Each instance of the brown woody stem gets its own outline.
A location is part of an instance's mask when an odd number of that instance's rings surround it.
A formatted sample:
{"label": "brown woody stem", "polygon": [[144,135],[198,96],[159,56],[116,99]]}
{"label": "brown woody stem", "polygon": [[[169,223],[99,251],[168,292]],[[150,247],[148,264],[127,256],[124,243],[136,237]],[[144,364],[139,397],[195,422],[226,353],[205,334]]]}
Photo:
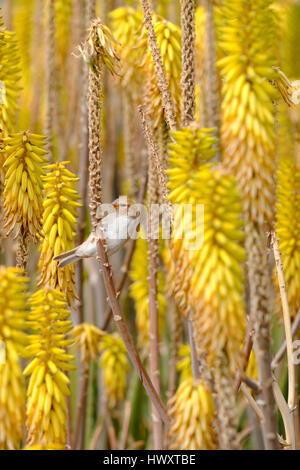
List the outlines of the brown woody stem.
{"label": "brown woody stem", "polygon": [[104,283],[113,314],[114,320],[126,347],[130,358],[138,374],[148,396],[158,412],[159,415],[163,421],[167,424],[170,422],[166,410],[147,373],[141,361],[128,328],[116,294],[116,292],[113,281],[111,266],[109,262],[103,240],[99,239],[97,243],[97,252],[100,269],[103,275]]}

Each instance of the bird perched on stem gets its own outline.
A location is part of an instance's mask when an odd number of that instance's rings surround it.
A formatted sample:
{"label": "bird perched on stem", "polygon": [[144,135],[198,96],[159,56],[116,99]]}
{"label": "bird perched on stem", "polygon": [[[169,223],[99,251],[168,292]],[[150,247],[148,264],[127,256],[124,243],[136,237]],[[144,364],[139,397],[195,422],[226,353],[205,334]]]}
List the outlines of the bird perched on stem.
{"label": "bird perched on stem", "polygon": [[102,204],[97,211],[97,216],[99,219],[99,223],[95,231],[92,231],[88,238],[82,244],[75,248],[64,253],[60,254],[53,258],[56,261],[58,261],[58,267],[62,268],[72,263],[84,258],[97,257],[97,240],[103,237],[106,243],[107,253],[110,255],[118,251],[126,242],[129,238],[137,234],[138,227],[140,222],[140,211],[134,210],[133,206],[134,202],[130,200],[125,196],[121,196],[110,204]]}

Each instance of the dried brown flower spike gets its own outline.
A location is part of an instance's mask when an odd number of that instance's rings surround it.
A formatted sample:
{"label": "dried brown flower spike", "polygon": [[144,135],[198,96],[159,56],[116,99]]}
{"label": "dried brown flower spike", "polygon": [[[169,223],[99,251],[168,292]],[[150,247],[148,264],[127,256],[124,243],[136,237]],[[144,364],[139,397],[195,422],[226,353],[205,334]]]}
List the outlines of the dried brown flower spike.
{"label": "dried brown flower spike", "polygon": [[97,223],[96,214],[97,207],[102,201],[102,157],[101,134],[102,97],[103,89],[103,66],[106,65],[112,74],[116,74],[116,65],[119,59],[114,48],[114,43],[118,44],[107,27],[102,23],[100,19],[94,19],[91,24],[90,32],[83,46],[80,46],[79,49],[84,59],[88,64],[90,68],[89,75],[89,89],[88,93],[89,107],[89,166],[90,182],[89,180],[91,195],[90,194],[91,203],[90,201],[91,217],[94,225]]}

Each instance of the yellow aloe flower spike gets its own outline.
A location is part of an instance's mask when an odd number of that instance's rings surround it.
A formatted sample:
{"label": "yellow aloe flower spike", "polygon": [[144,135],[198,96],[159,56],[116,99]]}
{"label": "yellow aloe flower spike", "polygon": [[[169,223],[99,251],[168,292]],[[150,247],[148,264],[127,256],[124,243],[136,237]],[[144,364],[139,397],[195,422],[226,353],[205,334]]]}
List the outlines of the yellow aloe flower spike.
{"label": "yellow aloe flower spike", "polygon": [[[270,352],[271,305],[269,301],[270,281],[268,266],[266,239],[266,232],[271,229],[274,217],[276,140],[275,135],[275,111],[274,100],[278,100],[278,92],[273,85],[276,73],[273,67],[276,63],[276,51],[278,40],[276,14],[272,6],[273,2],[269,0],[254,0],[250,2],[243,0],[224,0],[220,9],[220,19],[218,37],[219,54],[224,56],[218,61],[222,82],[221,128],[220,132],[224,166],[236,178],[243,200],[246,239],[245,243],[248,258],[247,271],[249,281],[250,313],[254,330],[260,381],[263,385],[262,398],[265,403],[264,412],[272,418],[263,424],[266,444],[266,448],[275,449],[279,446],[277,441],[271,437],[273,430],[276,434],[275,402],[273,397],[270,362],[263,360]],[[229,361],[223,357],[217,372],[219,379],[219,402],[222,406],[223,372]],[[224,427],[222,434],[223,446],[230,446]],[[228,393],[223,392],[228,398],[232,397],[232,390],[229,384]],[[234,293],[238,295],[237,286]]]}
{"label": "yellow aloe flower spike", "polygon": [[168,402],[169,414],[170,418],[172,419],[168,434],[169,442],[169,449],[174,450],[212,450],[217,448],[217,440],[213,424],[215,417],[215,411],[211,393],[204,384],[195,381],[190,377],[181,382],[178,389],[175,394]]}
{"label": "yellow aloe flower spike", "polygon": [[24,331],[26,328],[27,304],[28,294],[28,279],[23,276],[23,271],[16,268],[8,268],[0,266],[0,271],[0,450],[6,450],[19,449],[23,433],[23,427],[25,416],[25,382],[22,373],[19,361],[19,354],[22,354],[27,343],[27,336]]}
{"label": "yellow aloe flower spike", "polygon": [[90,359],[96,360],[99,353],[99,343],[104,333],[104,332],[99,329],[95,326],[91,324],[87,323],[82,323],[74,328],[73,332],[72,332],[75,340],[75,344],[76,348],[80,351],[80,358],[81,362],[89,363]]}
{"label": "yellow aloe flower spike", "polygon": [[68,303],[71,304],[76,297],[75,293],[74,278],[74,265],[69,265],[62,269],[57,269],[57,261],[53,261],[53,257],[74,247],[74,240],[76,229],[77,209],[80,205],[78,202],[79,196],[75,188],[75,184],[79,179],[65,167],[68,162],[61,162],[46,166],[50,171],[44,178],[44,187],[46,195],[44,202],[44,210],[42,220],[42,228],[43,236],[40,248],[41,254],[39,263],[40,279],[40,285],[58,289],[65,293]]}
{"label": "yellow aloe flower spike", "polygon": [[120,59],[120,79],[123,86],[130,84],[141,84],[142,78],[142,69],[140,65],[142,55],[145,48],[137,47],[142,29],[142,16],[141,12],[130,7],[121,7],[110,12],[109,16],[112,32],[119,44],[115,46]]}
{"label": "yellow aloe flower spike", "polygon": [[99,348],[101,352],[100,365],[103,370],[103,377],[106,394],[106,398],[109,408],[115,407],[118,402],[124,399],[126,390],[126,376],[129,369],[129,365],[126,348],[118,332],[113,334],[106,334],[102,336]]}
{"label": "yellow aloe flower spike", "polygon": [[275,157],[274,112],[273,100],[277,95],[276,91],[270,82],[275,78],[274,63],[274,38],[276,38],[274,12],[270,7],[271,0],[256,0],[250,4],[244,0],[233,1],[225,0],[221,8],[222,19],[219,30],[219,50],[226,55],[219,60],[218,64],[223,81],[222,119],[221,138],[224,156],[224,164],[233,171],[236,176],[245,201],[244,208],[248,218],[261,226],[265,223],[270,224],[273,217]]}
{"label": "yellow aloe flower spike", "polygon": [[[180,218],[182,214],[182,210],[181,203],[192,203],[195,201],[191,197],[189,185],[190,178],[192,178],[194,171],[202,164],[212,159],[216,153],[215,145],[217,141],[212,135],[213,129],[199,129],[196,127],[182,128],[172,133],[174,141],[169,144],[169,161],[170,167],[167,171],[169,178],[170,198],[176,198],[176,206],[174,209],[174,229],[171,242],[173,253],[167,248],[164,251],[164,262],[167,268],[167,284],[173,293],[176,304],[182,314],[188,316],[191,311],[189,296],[191,269],[189,257],[185,251],[183,238],[180,234],[181,226]],[[175,223],[179,216],[179,224]]]}
{"label": "yellow aloe flower spike", "polygon": [[[170,253],[165,249],[164,258],[167,268],[167,276],[169,279],[168,285],[171,285],[176,304],[181,312],[187,317],[192,309],[188,298],[189,294],[191,272],[191,268],[189,256],[184,247],[184,240],[180,234],[181,226],[182,204],[193,204],[195,200],[190,190],[190,183],[197,168],[214,157],[217,151],[215,145],[217,142],[216,138],[212,135],[213,129],[190,127],[191,128],[182,128],[172,133],[173,141],[169,145],[169,158],[170,168],[166,171],[169,176],[170,199],[176,203],[174,214],[174,230],[172,240],[173,255],[176,261],[176,270]],[[176,221],[179,216],[179,225]]]}
{"label": "yellow aloe flower spike", "polygon": [[222,351],[226,351],[232,371],[238,365],[241,354],[241,347],[245,334],[245,308],[243,298],[244,293],[243,288],[244,283],[243,264],[246,260],[246,252],[241,243],[244,239],[241,198],[236,187],[236,182],[232,176],[224,175],[218,170],[212,171],[205,169],[200,169],[195,180],[194,194],[197,194],[197,204],[204,204],[204,242],[198,253],[192,251],[190,256],[194,270],[191,280],[192,301],[196,312],[194,319],[198,347],[202,344],[203,352],[209,351],[212,355],[212,359]]}
{"label": "yellow aloe flower spike", "polygon": [[30,336],[30,343],[26,350],[28,356],[33,358],[23,372],[25,376],[30,376],[27,392],[26,418],[27,438],[27,446],[39,445],[44,446],[53,443],[65,445],[66,441],[66,427],[67,415],[65,398],[70,395],[69,384],[69,379],[65,372],[76,368],[70,363],[75,358],[67,352],[67,348],[75,341],[66,338],[72,327],[72,323],[69,319],[69,313],[62,293],[54,289],[43,289],[36,292],[30,299],[31,311],[28,317],[28,324],[34,332]]}
{"label": "yellow aloe flower spike", "polygon": [[[240,357],[240,349],[245,333],[245,325],[243,295],[243,273],[242,264],[246,259],[246,253],[241,243],[244,239],[241,198],[237,190],[234,178],[226,174],[222,168],[209,163],[202,163],[213,157],[216,151],[213,146],[216,142],[211,129],[198,129],[198,145],[193,145],[195,151],[191,152],[191,141],[187,137],[193,130],[183,129],[172,134],[176,143],[169,144],[170,154],[169,162],[171,167],[167,172],[169,176],[170,199],[180,212],[182,204],[192,204],[193,222],[187,227],[182,239],[173,240],[174,246],[174,255],[176,260],[184,259],[186,268],[182,276],[178,275],[175,287],[175,296],[184,295],[184,302],[180,299],[179,305],[192,307],[193,313],[196,343],[199,354],[208,354],[208,359],[212,361],[220,353],[226,351],[231,369],[234,370]],[[198,204],[205,208],[202,223],[195,217]],[[182,224],[176,227],[176,213],[174,237],[182,230]]]}
{"label": "yellow aloe flower spike", "polygon": [[0,96],[0,128],[4,131],[5,135],[12,131],[15,123],[15,115],[18,108],[17,103],[20,89],[18,83],[20,79],[21,73],[19,65],[19,57],[17,43],[14,33],[4,30],[2,19],[0,16]]}
{"label": "yellow aloe flower spike", "polygon": [[[149,284],[148,280],[149,276],[148,267],[148,259],[147,255],[148,251],[148,241],[142,238],[137,238],[136,246],[131,265],[130,276],[132,283],[130,286],[130,297],[134,300],[136,313],[136,324],[138,332],[138,347],[146,353],[149,351],[149,305],[148,301],[149,297]],[[164,296],[165,285],[163,273],[160,269],[158,272],[158,292],[157,296],[158,304],[159,326],[159,331],[161,332],[165,324],[165,315],[167,304],[166,300]]]}
{"label": "yellow aloe flower spike", "polygon": [[282,256],[283,266],[287,290],[289,304],[291,315],[294,318],[300,307],[300,300],[299,296],[300,286],[300,170],[291,158],[282,158],[279,163],[279,167],[277,175],[278,180],[277,191],[276,214],[276,230],[279,240],[279,246]]}
{"label": "yellow aloe flower spike", "polygon": [[43,184],[42,179],[45,173],[45,165],[48,161],[45,155],[48,153],[44,150],[45,142],[45,137],[27,132],[20,132],[22,133],[13,134],[3,139],[3,148],[5,176],[3,197],[5,214],[4,219],[4,227],[7,236],[16,228],[16,236],[20,233],[29,233],[35,242],[41,233],[41,221],[43,210]]}

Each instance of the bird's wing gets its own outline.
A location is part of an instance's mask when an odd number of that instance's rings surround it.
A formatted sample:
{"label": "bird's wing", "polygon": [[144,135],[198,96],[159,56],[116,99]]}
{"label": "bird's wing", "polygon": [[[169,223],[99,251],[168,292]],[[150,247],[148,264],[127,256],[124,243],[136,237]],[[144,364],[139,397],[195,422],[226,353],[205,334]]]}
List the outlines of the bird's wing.
{"label": "bird's wing", "polygon": [[65,258],[71,255],[75,254],[76,250],[77,252],[77,247],[73,249],[66,252],[60,254],[54,257],[53,260],[57,261]]}
{"label": "bird's wing", "polygon": [[74,262],[76,262],[81,258],[77,256],[76,253],[74,254],[70,254],[69,256],[65,256],[64,258],[60,260],[58,264],[58,268],[62,268]]}

